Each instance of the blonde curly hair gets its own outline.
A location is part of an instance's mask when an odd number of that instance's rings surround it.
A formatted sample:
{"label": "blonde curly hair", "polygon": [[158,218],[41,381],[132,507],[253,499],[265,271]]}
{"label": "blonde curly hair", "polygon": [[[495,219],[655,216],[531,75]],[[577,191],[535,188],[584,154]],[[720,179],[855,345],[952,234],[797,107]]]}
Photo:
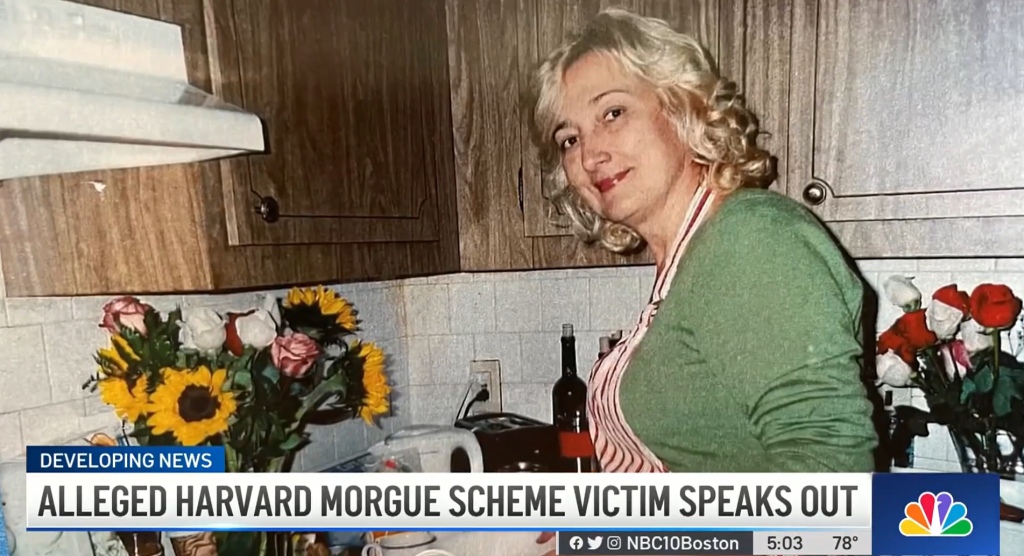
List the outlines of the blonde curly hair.
{"label": "blonde curly hair", "polygon": [[629,227],[606,220],[587,207],[569,184],[561,163],[562,152],[551,138],[559,119],[557,113],[565,73],[571,65],[589,53],[609,54],[630,73],[654,85],[665,112],[673,119],[680,138],[691,150],[696,163],[706,166],[709,186],[722,195],[743,187],[765,187],[774,180],[774,167],[770,154],[756,144],[759,129],[755,116],[745,107],[734,82],[720,77],[709,55],[696,39],[675,31],[663,20],[639,16],[626,10],[612,8],[602,11],[576,36],[552,52],[536,71],[531,89],[534,140],[540,149],[542,170],[551,186],[550,201],[571,220],[577,235],[587,243],[598,243],[605,248],[620,253],[634,251],[644,246],[643,239]]}

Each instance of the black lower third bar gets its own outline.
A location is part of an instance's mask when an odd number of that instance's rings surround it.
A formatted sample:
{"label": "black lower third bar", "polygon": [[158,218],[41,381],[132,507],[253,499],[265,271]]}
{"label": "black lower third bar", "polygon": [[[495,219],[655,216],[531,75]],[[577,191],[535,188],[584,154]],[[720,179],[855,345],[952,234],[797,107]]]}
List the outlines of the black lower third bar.
{"label": "black lower third bar", "polygon": [[753,533],[748,531],[641,532],[631,531],[574,531],[557,533],[557,554],[561,556],[685,556],[696,555],[753,556]]}

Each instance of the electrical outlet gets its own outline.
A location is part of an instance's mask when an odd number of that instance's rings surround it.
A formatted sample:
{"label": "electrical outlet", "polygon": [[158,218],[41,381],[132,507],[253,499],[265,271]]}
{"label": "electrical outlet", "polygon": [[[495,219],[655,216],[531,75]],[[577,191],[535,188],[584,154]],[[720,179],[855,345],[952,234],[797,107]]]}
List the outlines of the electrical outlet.
{"label": "electrical outlet", "polygon": [[[489,391],[489,399],[485,402],[478,402],[473,405],[471,414],[502,412],[502,396],[501,387],[500,364],[499,360],[479,360],[471,362],[470,371],[471,378],[475,380],[480,387],[486,386]],[[476,395],[478,388],[471,395]]]}

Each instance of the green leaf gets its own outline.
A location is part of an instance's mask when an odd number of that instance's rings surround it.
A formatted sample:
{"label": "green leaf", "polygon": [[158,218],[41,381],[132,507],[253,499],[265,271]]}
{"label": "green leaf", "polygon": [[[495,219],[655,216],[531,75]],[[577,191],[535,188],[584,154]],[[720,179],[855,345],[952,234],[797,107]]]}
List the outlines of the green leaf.
{"label": "green leaf", "polygon": [[1024,369],[1010,368],[1002,368],[1000,374],[1002,376],[1006,376],[1012,379],[1018,390],[1024,389]]}
{"label": "green leaf", "polygon": [[277,384],[279,382],[281,375],[279,371],[272,365],[268,365],[261,368],[260,375],[268,381],[273,384]]}
{"label": "green leaf", "polygon": [[301,421],[302,417],[311,410],[318,408],[323,402],[333,395],[337,395],[343,398],[347,389],[347,381],[344,374],[338,374],[322,382],[304,399],[301,407],[296,417]]}
{"label": "green leaf", "polygon": [[244,389],[252,387],[252,376],[249,370],[236,370],[231,377],[230,386],[237,386]]}
{"label": "green leaf", "polygon": [[280,448],[285,451],[290,451],[298,447],[300,443],[304,440],[304,436],[297,433],[293,433],[285,439],[280,445]]}
{"label": "green leaf", "polygon": [[973,379],[976,388],[979,393],[987,393],[994,387],[994,376],[991,367],[987,367],[976,373]]}
{"label": "green leaf", "polygon": [[1014,398],[1021,399],[1021,394],[1013,377],[1001,374],[994,389],[992,402],[994,411],[997,417],[1001,417],[1010,413],[1012,409],[1011,403]]}
{"label": "green leaf", "polygon": [[1012,398],[1012,381],[1004,377],[1000,377],[998,381],[997,386],[993,394],[992,406],[996,416],[1002,416],[1008,414],[1011,409],[1010,403]]}
{"label": "green leaf", "polygon": [[973,379],[969,378],[965,378],[962,387],[960,397],[960,403],[966,403],[968,399],[977,389],[976,385]]}

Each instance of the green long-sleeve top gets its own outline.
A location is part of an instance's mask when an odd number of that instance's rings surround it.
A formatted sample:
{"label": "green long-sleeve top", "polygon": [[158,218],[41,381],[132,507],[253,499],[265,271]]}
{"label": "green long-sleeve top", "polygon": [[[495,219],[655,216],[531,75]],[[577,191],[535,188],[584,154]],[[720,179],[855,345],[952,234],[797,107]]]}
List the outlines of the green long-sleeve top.
{"label": "green long-sleeve top", "polygon": [[860,376],[863,355],[861,319],[863,285],[821,224],[797,202],[765,190],[738,190],[725,199],[694,236],[681,261],[669,291],[623,377],[619,396],[623,415],[635,434],[674,472],[871,472],[877,437],[871,418],[872,408]]}

